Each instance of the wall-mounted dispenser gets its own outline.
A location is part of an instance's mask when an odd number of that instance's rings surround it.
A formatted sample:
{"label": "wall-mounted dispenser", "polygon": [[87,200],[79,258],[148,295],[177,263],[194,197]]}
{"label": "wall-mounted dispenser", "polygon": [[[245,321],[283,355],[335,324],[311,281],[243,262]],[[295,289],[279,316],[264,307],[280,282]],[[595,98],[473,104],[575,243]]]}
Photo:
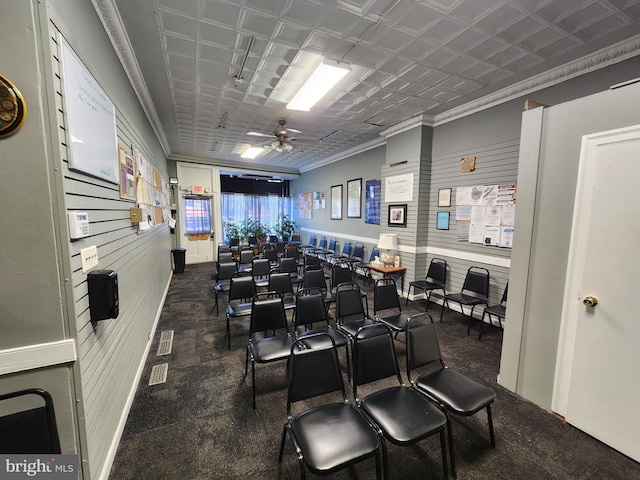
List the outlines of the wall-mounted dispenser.
{"label": "wall-mounted dispenser", "polygon": [[94,321],[118,317],[119,311],[118,285],[117,272],[110,270],[95,270],[87,273],[87,278],[89,302],[91,321]]}

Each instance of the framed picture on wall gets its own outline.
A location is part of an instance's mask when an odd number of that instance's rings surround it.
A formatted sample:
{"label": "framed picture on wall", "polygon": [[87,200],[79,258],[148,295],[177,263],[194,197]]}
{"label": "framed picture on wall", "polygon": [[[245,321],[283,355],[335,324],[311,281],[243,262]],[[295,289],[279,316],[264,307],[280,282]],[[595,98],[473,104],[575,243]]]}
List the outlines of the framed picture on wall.
{"label": "framed picture on wall", "polygon": [[402,204],[398,205],[388,205],[388,226],[393,226],[406,227],[407,221],[407,204]]}
{"label": "framed picture on wall", "polygon": [[342,194],[343,184],[331,186],[331,220],[342,220]]}
{"label": "framed picture on wall", "polygon": [[449,230],[449,222],[450,212],[437,212],[437,221],[436,228],[439,230]]}
{"label": "framed picture on wall", "polygon": [[347,218],[361,218],[361,210],[362,182],[362,178],[355,179],[347,181]]}
{"label": "framed picture on wall", "polygon": [[438,192],[438,207],[450,207],[451,205],[451,197],[452,189],[450,188],[446,188],[444,189],[439,189]]}

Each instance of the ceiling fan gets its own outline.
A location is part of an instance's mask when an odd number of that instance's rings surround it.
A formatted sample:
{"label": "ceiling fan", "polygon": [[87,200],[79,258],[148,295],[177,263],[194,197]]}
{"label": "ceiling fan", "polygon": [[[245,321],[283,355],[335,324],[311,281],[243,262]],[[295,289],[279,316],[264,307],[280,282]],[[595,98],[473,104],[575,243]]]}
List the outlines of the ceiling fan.
{"label": "ceiling fan", "polygon": [[278,126],[272,134],[268,134],[254,131],[247,132],[247,135],[266,137],[274,138],[271,140],[267,140],[261,143],[261,145],[265,145],[270,144],[278,153],[289,152],[294,148],[291,142],[297,139],[289,136],[289,132],[296,133],[302,133],[298,130],[285,127],[287,121],[281,118],[278,122]]}

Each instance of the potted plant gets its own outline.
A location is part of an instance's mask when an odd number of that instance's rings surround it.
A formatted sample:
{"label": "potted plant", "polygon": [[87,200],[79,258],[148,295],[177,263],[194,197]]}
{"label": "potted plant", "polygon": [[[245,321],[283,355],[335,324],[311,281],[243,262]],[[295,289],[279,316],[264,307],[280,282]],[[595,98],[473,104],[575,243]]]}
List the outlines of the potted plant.
{"label": "potted plant", "polygon": [[228,239],[235,238],[240,238],[241,234],[241,230],[240,226],[233,221],[230,217],[224,224],[224,230],[225,234]]}
{"label": "potted plant", "polygon": [[286,215],[281,215],[278,220],[278,223],[274,226],[273,230],[279,235],[282,240],[286,242],[289,240],[296,229],[296,224]]}
{"label": "potted plant", "polygon": [[241,234],[245,237],[255,236],[259,243],[262,243],[268,234],[270,230],[263,223],[258,220],[252,218],[248,218],[243,221],[241,228]]}

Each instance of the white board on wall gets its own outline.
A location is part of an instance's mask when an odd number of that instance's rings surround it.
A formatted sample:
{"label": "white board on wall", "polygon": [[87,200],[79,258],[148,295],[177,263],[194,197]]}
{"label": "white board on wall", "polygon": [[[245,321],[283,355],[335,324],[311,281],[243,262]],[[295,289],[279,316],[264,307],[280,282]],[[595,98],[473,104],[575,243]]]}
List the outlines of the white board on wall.
{"label": "white board on wall", "polygon": [[105,180],[115,184],[119,184],[118,169],[118,157],[115,110],[114,105],[95,79],[61,36],[59,36],[62,54],[65,115],[65,123],[70,157],[69,162],[70,168]]}

